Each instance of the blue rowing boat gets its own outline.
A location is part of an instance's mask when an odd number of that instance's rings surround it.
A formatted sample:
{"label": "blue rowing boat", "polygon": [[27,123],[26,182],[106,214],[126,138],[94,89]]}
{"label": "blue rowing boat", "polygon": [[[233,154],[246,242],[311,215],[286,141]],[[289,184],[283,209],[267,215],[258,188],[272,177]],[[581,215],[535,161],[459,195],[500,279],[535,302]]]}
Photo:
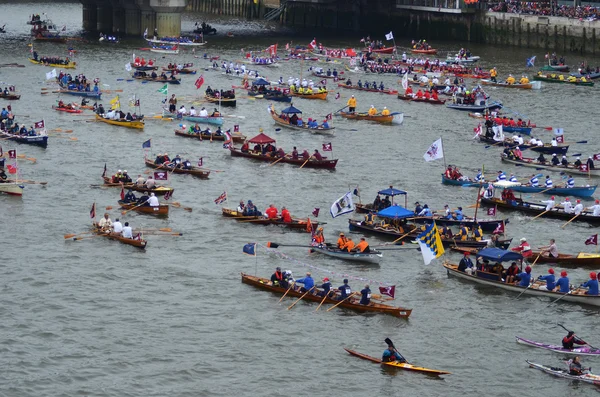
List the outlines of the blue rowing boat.
{"label": "blue rowing boat", "polygon": [[14,141],[19,143],[37,145],[46,148],[48,144],[48,135],[40,135],[30,136],[26,135],[12,134],[8,132],[0,130],[0,138]]}
{"label": "blue rowing boat", "polygon": [[463,104],[445,103],[448,108],[464,111],[475,112],[483,112],[487,109],[491,111],[495,109],[500,109],[504,105],[496,100],[492,102],[486,102],[482,105],[474,105],[476,104],[469,105]]}
{"label": "blue rowing boat", "polygon": [[[550,195],[555,195],[579,197],[583,197],[585,198],[592,197],[598,185],[588,186],[583,186],[571,188],[555,187],[548,189],[542,186],[538,187],[534,187],[515,183],[512,186],[511,182],[504,181],[497,185],[496,182],[492,182],[495,186],[503,188],[510,188],[513,192],[528,193],[542,193]],[[442,175],[442,184],[467,187],[487,188],[489,182],[485,182],[482,184],[478,182],[461,180],[455,180],[449,179],[444,175]]]}
{"label": "blue rowing boat", "polygon": [[531,135],[532,129],[531,127],[519,127],[503,126],[503,132],[507,132],[518,133],[527,135]]}
{"label": "blue rowing boat", "polygon": [[59,92],[62,93],[76,96],[93,98],[100,99],[102,94],[101,92],[89,91],[67,90],[69,89],[60,89]]}
{"label": "blue rowing boat", "polygon": [[223,117],[214,117],[208,116],[204,117],[200,116],[185,116],[181,117],[180,115],[172,113],[164,113],[162,117],[171,117],[175,119],[188,121],[196,123],[205,123],[219,126],[223,125],[224,121]]}

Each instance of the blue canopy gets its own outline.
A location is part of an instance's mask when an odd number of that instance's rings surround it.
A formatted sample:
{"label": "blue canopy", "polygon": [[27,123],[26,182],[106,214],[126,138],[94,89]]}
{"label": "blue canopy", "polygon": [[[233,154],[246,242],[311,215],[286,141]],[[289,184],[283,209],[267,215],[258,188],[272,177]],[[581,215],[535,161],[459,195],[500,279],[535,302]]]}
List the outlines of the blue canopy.
{"label": "blue canopy", "polygon": [[401,195],[405,195],[408,193],[405,191],[399,190],[391,187],[390,188],[379,191],[378,194],[390,196]]}
{"label": "blue canopy", "polygon": [[415,213],[401,206],[395,205],[386,208],[380,211],[376,214],[379,217],[397,218],[401,218],[414,217]]}
{"label": "blue canopy", "polygon": [[281,111],[282,114],[302,114],[302,111],[292,106],[289,106]]}
{"label": "blue canopy", "polygon": [[258,78],[252,81],[252,85],[259,85],[263,86],[270,85],[270,82],[261,77]]}
{"label": "blue canopy", "polygon": [[484,248],[476,254],[477,257],[481,257],[488,260],[500,262],[521,260],[523,257],[520,253],[511,251],[509,250],[505,250],[497,248]]}

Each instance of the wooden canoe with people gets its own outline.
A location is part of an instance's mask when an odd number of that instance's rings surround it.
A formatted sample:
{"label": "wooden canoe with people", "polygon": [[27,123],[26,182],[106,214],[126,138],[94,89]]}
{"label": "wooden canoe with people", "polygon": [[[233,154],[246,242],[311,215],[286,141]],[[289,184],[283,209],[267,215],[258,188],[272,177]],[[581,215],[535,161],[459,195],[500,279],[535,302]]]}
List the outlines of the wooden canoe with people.
{"label": "wooden canoe with people", "polygon": [[155,78],[151,77],[150,75],[146,75],[146,76],[138,74],[135,74],[131,76],[134,79],[146,81],[163,83],[172,84],[181,84],[181,79],[167,77],[166,79],[159,76]]}
{"label": "wooden canoe with people", "polygon": [[333,305],[338,305],[339,308],[343,308],[364,313],[377,313],[386,314],[401,318],[408,318],[412,312],[412,309],[403,308],[374,302],[372,297],[371,302],[367,305],[363,305],[359,303],[359,299],[353,300],[352,298],[342,301],[332,297],[325,298],[311,293],[307,294],[293,289],[286,289],[279,286],[273,285],[270,279],[255,276],[243,273],[241,273],[242,283],[244,283],[279,295],[283,295],[296,298],[303,297],[301,300]]}
{"label": "wooden canoe with people", "polygon": [[368,113],[364,113],[350,112],[341,111],[337,113],[337,114],[344,118],[354,120],[364,120],[376,122],[382,124],[402,124],[404,116],[403,113],[397,112],[391,113],[388,115],[383,115],[379,114],[373,115],[369,115]]}
{"label": "wooden canoe with people", "polygon": [[375,88],[370,88],[360,87],[357,85],[349,85],[341,83],[338,83],[338,87],[348,89],[350,89],[362,91],[374,92],[391,95],[398,95],[398,91],[397,90],[387,89],[382,90]]}
{"label": "wooden canoe with people", "polygon": [[397,97],[398,99],[410,101],[415,102],[421,102],[433,104],[440,105],[444,104],[446,101],[446,99],[439,99],[420,97],[403,94],[398,94]]}
{"label": "wooden canoe with people", "polygon": [[132,210],[141,213],[150,214],[160,216],[168,216],[169,210],[169,204],[161,204],[158,206],[140,205],[137,203],[127,203],[122,200],[117,201],[121,207],[126,210]]}
{"label": "wooden canoe with people", "polygon": [[136,129],[144,129],[145,125],[143,119],[129,121],[125,120],[116,120],[108,119],[97,114],[95,115],[96,121],[100,121],[109,124],[124,127]]}
{"label": "wooden canoe with people", "polygon": [[11,100],[19,100],[21,96],[21,95],[16,93],[13,91],[6,93],[2,91],[0,91],[0,99]]}
{"label": "wooden canoe with people", "polygon": [[310,157],[307,161],[300,157],[295,159],[287,155],[280,160],[276,157],[273,157],[252,151],[242,152],[240,148],[233,147],[230,147],[230,152],[233,157],[243,157],[265,162],[272,163],[279,160],[279,162],[292,164],[302,166],[305,168],[335,169],[338,159],[329,159],[323,158],[322,160],[318,160],[312,157]]}
{"label": "wooden canoe with people", "polygon": [[295,91],[290,91],[290,95],[296,97],[304,98],[305,99],[311,99],[326,100],[327,98],[328,93],[327,91],[323,92],[319,92],[307,93]]}
{"label": "wooden canoe with people", "polygon": [[338,248],[330,244],[319,246],[315,246],[310,248],[311,253],[315,252],[339,259],[355,262],[378,264],[383,255],[381,251],[379,251],[372,249],[368,252],[350,252],[344,249],[344,250]]}
{"label": "wooden canoe with people", "polygon": [[542,169],[555,172],[565,173],[577,175],[581,175],[593,177],[600,177],[600,169],[592,169],[585,171],[580,168],[574,166],[572,163],[566,166],[560,165],[555,166],[549,161],[544,164],[539,163],[535,158],[528,158],[524,157],[521,159],[516,158],[514,159],[510,159],[505,156],[501,156],[501,161],[519,166],[529,167],[538,169]]}
{"label": "wooden canoe with people", "polygon": [[113,183],[111,177],[102,177],[104,182],[104,186],[109,187],[117,187],[122,188],[126,190],[132,190],[138,192],[144,192],[153,193],[158,196],[167,194],[169,191],[172,196],[175,188],[164,186],[156,186],[152,188],[148,188],[144,185],[138,185],[134,183]]}
{"label": "wooden canoe with people", "polygon": [[130,245],[138,248],[145,249],[146,245],[147,245],[147,241],[143,239],[129,238],[124,237],[119,233],[106,232],[96,227],[93,227],[92,232],[97,235],[113,240],[116,240],[124,244]]}
{"label": "wooden canoe with people", "polygon": [[61,64],[55,63],[57,64],[51,63],[46,63],[39,60],[36,61],[36,60],[32,58],[28,58],[31,63],[45,66],[58,68],[63,69],[75,69],[77,64],[73,61],[69,61],[68,63],[59,63]]}
{"label": "wooden canoe with people", "polygon": [[[214,132],[207,130],[202,131],[199,133],[192,133],[179,129],[174,129],[175,135],[187,138],[191,138],[199,140],[218,141],[225,141],[226,137],[224,134],[218,135]],[[231,134],[233,143],[242,143],[246,140],[246,136],[239,133],[234,133]]]}
{"label": "wooden canoe with people", "polygon": [[222,208],[222,215],[226,217],[233,218],[243,223],[247,223],[257,225],[271,225],[282,226],[290,229],[307,231],[314,230],[320,225],[325,224],[310,219],[310,225],[308,225],[309,219],[292,218],[292,222],[285,222],[281,220],[281,218],[270,219],[264,216],[246,216],[236,210]]}
{"label": "wooden canoe with people", "polygon": [[198,177],[202,179],[208,179],[211,171],[196,166],[192,166],[191,169],[175,168],[162,165],[156,164],[151,160],[145,158],[145,165],[150,168],[159,169],[170,173],[181,174],[186,174]]}
{"label": "wooden canoe with people", "polygon": [[[287,128],[302,131],[307,131],[316,134],[322,134],[331,135],[334,133],[335,127],[325,127],[322,125],[320,125],[316,128],[310,128],[306,122],[304,122],[300,125],[291,123],[290,122],[289,118],[293,116],[293,114],[303,114],[300,110],[290,105],[288,108],[283,109],[281,113],[277,114],[275,110],[273,104],[268,108],[272,118],[277,125]],[[282,118],[284,115],[287,119]]]}
{"label": "wooden canoe with people", "polygon": [[230,94],[234,96],[232,97],[217,96],[213,94],[211,95],[210,96],[207,92],[205,95],[205,100],[212,103],[216,104],[220,104],[220,106],[229,107],[235,107],[236,105],[236,100],[235,95],[232,90]]}

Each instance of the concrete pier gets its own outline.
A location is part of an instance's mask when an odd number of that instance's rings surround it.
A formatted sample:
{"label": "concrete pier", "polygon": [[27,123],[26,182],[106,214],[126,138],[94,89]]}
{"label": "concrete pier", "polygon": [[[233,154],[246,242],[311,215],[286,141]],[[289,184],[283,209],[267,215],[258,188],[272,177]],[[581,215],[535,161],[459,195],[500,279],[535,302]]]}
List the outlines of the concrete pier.
{"label": "concrete pier", "polygon": [[160,36],[180,36],[181,32],[181,13],[184,12],[187,6],[187,0],[150,0],[149,5],[156,13],[156,27]]}

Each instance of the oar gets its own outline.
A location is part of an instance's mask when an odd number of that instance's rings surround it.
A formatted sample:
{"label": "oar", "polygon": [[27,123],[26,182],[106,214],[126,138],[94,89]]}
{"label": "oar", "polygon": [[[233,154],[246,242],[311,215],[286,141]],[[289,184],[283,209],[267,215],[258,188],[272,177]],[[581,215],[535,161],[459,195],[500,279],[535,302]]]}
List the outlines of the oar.
{"label": "oar", "polygon": [[121,212],[122,215],[124,215],[129,212],[145,204],[147,202],[143,202],[143,203],[137,205],[133,207],[128,210],[124,211]]}
{"label": "oar", "polygon": [[327,298],[328,297],[328,293],[325,293],[325,294],[322,300],[318,306],[315,311],[318,311],[319,309]]}
{"label": "oar", "polygon": [[515,299],[519,299],[519,297],[525,293],[533,284],[534,283],[530,283]]}
{"label": "oar", "polygon": [[412,233],[414,229],[412,230],[411,230],[400,237],[392,242],[391,244],[394,244],[405,237]]}
{"label": "oar", "polygon": [[[171,203],[165,203],[172,206],[176,208],[180,208],[182,207],[180,203],[178,202],[175,202]],[[193,209],[194,208],[188,207],[183,207],[184,210],[191,212]]]}
{"label": "oar", "polygon": [[348,105],[347,105],[342,108],[334,112],[334,114],[336,114],[341,111],[347,108],[348,107],[350,106]]}
{"label": "oar", "polygon": [[151,231],[169,232],[172,232],[172,228],[157,228],[159,229],[154,228],[151,228],[147,229],[142,229],[136,230],[136,232],[141,231],[143,230],[144,232]]}
{"label": "oar", "polygon": [[295,280],[289,287],[283,296],[280,298],[279,303],[283,300],[290,290],[294,287],[295,283]]}
{"label": "oar", "polygon": [[539,217],[550,211],[555,207],[553,205],[553,207],[549,209],[544,211],[533,218],[530,220],[534,220]]}
{"label": "oar", "polygon": [[30,184],[34,184],[47,185],[48,182],[40,182],[29,180],[19,180],[19,182]]}
{"label": "oar", "polygon": [[283,157],[281,157],[275,161],[269,164],[268,166],[271,166],[277,163],[285,158],[285,156]]}
{"label": "oar", "polygon": [[558,298],[553,301],[549,304],[548,304],[547,308],[548,307],[557,302],[567,295],[571,294],[571,293],[570,289],[568,292],[563,294]]}
{"label": "oar", "polygon": [[582,213],[578,214],[571,218],[571,219],[561,226],[561,228],[563,228],[578,217]]}
{"label": "oar", "polygon": [[541,251],[537,256],[533,263],[532,263],[531,267],[533,267],[535,265],[542,253]]}
{"label": "oar", "polygon": [[[568,332],[572,332],[572,331],[568,329],[561,324],[556,324],[561,327]],[[584,342],[589,346],[594,349],[598,349],[597,348],[584,341],[579,338],[582,342]]]}
{"label": "oar", "polygon": [[347,300],[354,295],[355,295],[355,292],[352,292],[352,293],[332,307],[328,309],[327,308],[327,312],[331,311],[333,309],[338,306],[342,303]]}
{"label": "oar", "polygon": [[308,162],[312,156],[310,156],[300,167],[300,169],[304,167]]}
{"label": "oar", "polygon": [[314,285],[312,288],[307,291],[291,305],[286,309],[289,310],[295,306],[302,298],[312,291],[315,287]]}
{"label": "oar", "polygon": [[70,239],[70,238],[84,234],[89,234],[93,232],[81,232],[83,233],[75,234],[66,234],[64,235],[64,239]]}

